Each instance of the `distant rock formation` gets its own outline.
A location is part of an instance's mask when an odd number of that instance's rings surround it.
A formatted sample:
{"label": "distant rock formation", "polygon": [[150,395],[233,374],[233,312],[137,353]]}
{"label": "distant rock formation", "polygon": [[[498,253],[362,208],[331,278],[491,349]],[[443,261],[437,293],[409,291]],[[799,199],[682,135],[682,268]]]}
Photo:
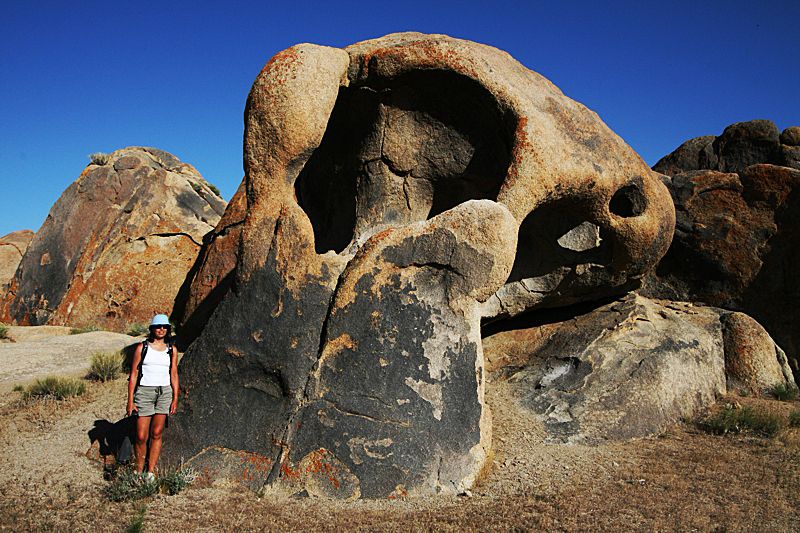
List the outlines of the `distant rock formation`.
{"label": "distant rock formation", "polygon": [[23,256],[35,234],[32,230],[22,230],[10,233],[0,238],[0,294],[4,294],[8,290],[11,281],[21,261]]}
{"label": "distant rock formation", "polygon": [[800,165],[790,156],[799,150],[800,128],[788,128],[780,135],[772,122],[760,120],[730,125],[721,136],[693,139],[659,162],[653,169],[669,174],[665,180],[675,203],[677,219],[674,242],[654,273],[647,277],[641,293],[651,297],[700,302],[727,309],[741,311],[755,318],[787,353],[796,378],[800,377],[800,186]]}
{"label": "distant rock formation", "polygon": [[491,440],[490,414],[483,401],[485,380],[480,336],[481,320],[501,320],[536,308],[558,306],[626,293],[660,259],[671,241],[675,212],[666,188],[640,158],[594,114],[498,49],[444,36],[407,33],[359,43],[344,50],[301,44],[275,55],[255,81],[245,109],[245,197],[233,204],[199,264],[186,305],[188,315],[211,317],[180,363],[185,396],[173,425],[168,456],[192,458],[190,464],[217,479],[234,477],[273,490],[340,498],[378,498],[466,490],[483,467]]}
{"label": "distant rock formation", "polygon": [[177,293],[196,259],[204,237],[218,222],[227,204],[213,192],[195,169],[167,153],[156,149],[134,147],[116,151],[102,164],[90,164],[55,204],[24,255],[0,308],[1,320],[21,325],[66,325],[77,327],[95,325],[108,330],[123,331],[132,323],[148,323],[154,313],[170,313]]}
{"label": "distant rock formation", "polygon": [[669,176],[696,170],[715,170],[726,173],[742,171],[754,164],[769,164],[800,169],[800,127],[789,127],[781,134],[773,122],[766,120],[755,120],[729,125],[719,137],[713,135],[703,136],[688,140],[670,154],[664,157],[653,166],[654,170]]}

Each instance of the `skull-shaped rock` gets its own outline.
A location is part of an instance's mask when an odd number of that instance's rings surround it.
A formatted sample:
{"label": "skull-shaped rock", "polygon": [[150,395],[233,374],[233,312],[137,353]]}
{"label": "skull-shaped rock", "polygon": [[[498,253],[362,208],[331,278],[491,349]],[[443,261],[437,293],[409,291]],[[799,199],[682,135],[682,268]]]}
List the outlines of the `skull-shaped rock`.
{"label": "skull-shaped rock", "polygon": [[[561,305],[627,291],[667,251],[675,221],[670,195],[644,162],[591,111],[564,96],[556,87],[500,50],[466,41],[409,33],[359,43],[343,50],[301,44],[276,55],[263,69],[249,95],[245,119],[246,198],[230,204],[247,207],[218,236],[235,227],[240,234],[234,270],[216,259],[201,265],[192,287],[192,302],[198,302],[231,280],[201,335],[190,347],[180,367],[186,394],[168,453],[186,457],[218,478],[242,477],[253,486],[346,498],[461,491],[470,486],[484,463],[491,440],[491,417],[483,401],[484,380],[480,320],[499,320],[536,307]],[[226,255],[212,242],[206,257]],[[201,308],[189,306],[188,319]]]}

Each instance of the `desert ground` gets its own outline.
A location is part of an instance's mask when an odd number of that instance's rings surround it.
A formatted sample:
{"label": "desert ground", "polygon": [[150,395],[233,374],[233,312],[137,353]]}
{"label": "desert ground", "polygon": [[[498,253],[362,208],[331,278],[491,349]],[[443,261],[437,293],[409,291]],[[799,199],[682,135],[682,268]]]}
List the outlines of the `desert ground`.
{"label": "desert ground", "polygon": [[782,402],[772,398],[724,397],[707,413],[698,413],[658,436],[621,443],[612,442],[592,447],[544,443],[542,431],[519,409],[501,381],[488,383],[487,401],[493,412],[493,457],[475,488],[462,495],[401,500],[339,502],[271,497],[236,486],[191,486],[175,496],[160,494],[134,502],[113,503],[107,498],[103,464],[92,451],[88,432],[98,420],[117,421],[124,416],[127,381],[125,377],[106,383],[88,382],[86,395],[66,401],[22,402],[22,394],[13,388],[50,375],[85,376],[91,354],[97,350],[113,350],[137,340],[132,337],[102,331],[68,336],[68,328],[11,328],[11,341],[0,343],[0,531],[134,532],[135,518],[143,515],[143,531],[241,532],[256,531],[371,531],[435,532],[442,531],[548,531],[559,532],[603,531],[800,532],[800,429],[788,427],[770,438],[749,431],[716,436],[702,430],[700,422],[725,403],[759,408],[788,419],[789,413],[800,408],[800,402]]}

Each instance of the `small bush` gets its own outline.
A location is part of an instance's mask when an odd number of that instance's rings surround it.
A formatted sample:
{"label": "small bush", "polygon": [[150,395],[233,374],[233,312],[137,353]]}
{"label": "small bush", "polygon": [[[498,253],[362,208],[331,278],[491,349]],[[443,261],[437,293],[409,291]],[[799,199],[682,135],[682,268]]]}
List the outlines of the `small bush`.
{"label": "small bush", "polygon": [[9,337],[10,328],[7,324],[1,323],[0,324],[0,339],[8,339]]}
{"label": "small bush", "polygon": [[136,337],[146,335],[149,333],[149,329],[147,325],[139,323],[129,324],[126,332],[128,335]]}
{"label": "small bush", "polygon": [[24,386],[20,384],[16,384],[13,388],[13,391],[18,392],[24,391],[25,387]]}
{"label": "small bush", "polygon": [[221,194],[220,190],[215,186],[212,184],[208,184],[209,187],[213,193],[217,196],[221,198],[222,197]]}
{"label": "small bush", "polygon": [[98,165],[106,165],[111,157],[107,154],[100,152],[96,152],[88,156],[92,163]]}
{"label": "small bush", "polygon": [[182,491],[198,478],[195,472],[189,468],[182,467],[175,469],[170,469],[160,475],[159,480],[162,488],[168,495],[175,495]]}
{"label": "small bush", "polygon": [[103,382],[114,380],[122,373],[123,369],[124,357],[120,351],[108,353],[97,351],[92,355],[88,377],[95,380]]}
{"label": "small bush", "polygon": [[792,427],[800,427],[800,410],[796,409],[790,413],[789,418],[789,426]]}
{"label": "small bush", "polygon": [[126,533],[141,533],[144,529],[144,520],[146,509],[146,505],[142,505],[136,508],[136,514],[132,517],[131,522],[126,530]]}
{"label": "small bush", "polygon": [[85,382],[78,379],[49,376],[42,380],[38,380],[27,388],[23,393],[23,400],[27,401],[39,398],[61,400],[65,400],[69,398],[85,394],[86,390]]}
{"label": "small bush", "polygon": [[739,433],[743,431],[750,430],[768,437],[773,437],[787,424],[781,415],[764,412],[748,407],[736,409],[727,404],[720,413],[707,419],[703,424],[707,430],[714,434],[723,435],[729,433]]}
{"label": "small bush", "polygon": [[83,327],[75,328],[70,329],[70,335],[75,335],[80,334],[97,331],[103,331],[103,329],[98,326],[94,325],[93,325]]}
{"label": "small bush", "polygon": [[153,480],[149,481],[141,474],[136,473],[130,468],[120,469],[115,479],[106,487],[106,493],[111,501],[118,502],[142,499],[160,492],[172,495],[178,494],[196,480],[197,476],[190,468],[181,467],[176,469],[170,469],[159,475]]}
{"label": "small bush", "polygon": [[121,502],[129,500],[136,500],[148,497],[157,493],[159,489],[159,483],[157,479],[152,480],[148,480],[142,475],[128,468],[118,470],[117,476],[106,488],[106,493],[110,500],[116,502]]}
{"label": "small bush", "polygon": [[783,401],[793,401],[797,399],[798,395],[798,390],[790,386],[792,385],[781,383],[783,384],[777,384],[771,387],[770,391],[778,400]]}

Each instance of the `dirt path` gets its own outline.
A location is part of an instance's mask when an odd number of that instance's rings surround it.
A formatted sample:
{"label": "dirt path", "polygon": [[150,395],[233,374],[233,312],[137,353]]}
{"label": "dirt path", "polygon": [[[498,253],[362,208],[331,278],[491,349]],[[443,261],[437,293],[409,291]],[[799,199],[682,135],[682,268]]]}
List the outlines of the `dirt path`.
{"label": "dirt path", "polygon": [[84,376],[89,367],[91,356],[95,351],[110,352],[119,350],[140,340],[124,334],[101,331],[70,335],[70,328],[53,326],[37,326],[31,327],[11,326],[9,335],[14,342],[0,342],[0,393],[9,391],[17,384],[25,385],[33,380],[55,374],[63,376],[77,377]]}

